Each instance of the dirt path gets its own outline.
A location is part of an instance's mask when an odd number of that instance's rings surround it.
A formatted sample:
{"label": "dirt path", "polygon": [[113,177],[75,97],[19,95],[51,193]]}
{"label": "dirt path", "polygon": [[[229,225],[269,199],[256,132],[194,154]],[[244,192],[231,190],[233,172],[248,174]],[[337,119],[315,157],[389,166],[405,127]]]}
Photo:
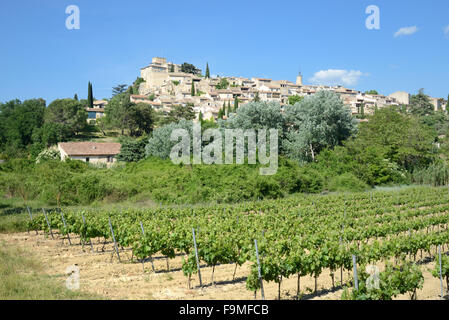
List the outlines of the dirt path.
{"label": "dirt path", "polygon": [[[38,236],[33,233],[0,234],[0,239],[8,243],[28,249],[40,259],[47,267],[47,273],[60,279],[63,286],[66,278],[65,271],[68,266],[77,264],[80,270],[80,289],[110,299],[183,299],[194,300],[198,299],[213,300],[219,299],[230,300],[242,299],[247,300],[254,299],[254,292],[246,290],[246,277],[249,272],[250,266],[249,262],[236,270],[236,281],[232,281],[235,265],[216,265],[214,279],[216,284],[211,286],[212,267],[201,266],[201,273],[204,287],[200,290],[197,275],[193,275],[191,281],[192,289],[188,289],[187,278],[181,270],[182,262],[182,254],[170,260],[170,272],[166,271],[167,267],[165,258],[161,256],[154,256],[155,274],[152,270],[150,261],[145,263],[145,273],[143,273],[142,264],[135,259],[131,262],[131,250],[120,251],[121,264],[113,253],[113,244],[107,244],[104,252],[96,252],[92,254],[89,245],[83,247],[79,243],[79,238],[73,234],[71,247],[65,239],[63,244],[61,239],[46,237],[40,232]],[[318,296],[312,294],[315,284],[314,278],[308,277],[301,277],[301,291],[306,299],[327,299],[340,300],[343,289],[338,288],[332,291],[332,283],[329,271],[325,270],[318,280]],[[440,285],[439,279],[433,277],[428,270],[434,267],[434,261],[420,266],[425,278],[424,287],[418,291],[418,299],[439,299]],[[281,288],[281,299],[296,299],[297,277],[283,280]],[[266,299],[278,299],[278,285],[274,283],[264,283]],[[94,239],[94,251],[101,250],[103,244]],[[336,285],[340,285],[340,271],[336,271],[335,279]],[[344,281],[349,278],[346,270],[343,276]],[[408,295],[403,295],[398,299],[409,299]],[[257,298],[261,298],[258,291]]]}

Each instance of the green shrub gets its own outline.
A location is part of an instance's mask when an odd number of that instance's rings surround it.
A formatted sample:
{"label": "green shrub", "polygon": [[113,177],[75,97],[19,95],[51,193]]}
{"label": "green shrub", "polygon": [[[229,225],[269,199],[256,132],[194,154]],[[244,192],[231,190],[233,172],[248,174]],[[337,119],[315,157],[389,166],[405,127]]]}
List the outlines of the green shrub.
{"label": "green shrub", "polygon": [[262,199],[265,198],[274,199],[283,197],[283,193],[280,186],[278,182],[277,182],[272,178],[271,178],[264,177],[258,180],[257,180],[256,184],[257,196]]}
{"label": "green shrub", "polygon": [[351,173],[344,173],[344,174],[331,178],[328,184],[328,190],[331,191],[354,192],[367,190],[369,188],[368,185],[359,179]]}

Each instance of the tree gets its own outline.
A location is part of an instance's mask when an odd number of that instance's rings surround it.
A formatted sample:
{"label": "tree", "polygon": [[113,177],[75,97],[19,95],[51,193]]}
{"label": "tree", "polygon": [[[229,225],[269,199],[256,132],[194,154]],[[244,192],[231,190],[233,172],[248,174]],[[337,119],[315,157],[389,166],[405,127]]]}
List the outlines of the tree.
{"label": "tree", "polygon": [[126,92],[127,88],[127,85],[125,84],[122,84],[118,85],[112,89],[113,96]]}
{"label": "tree", "polygon": [[139,140],[128,138],[123,138],[120,140],[121,146],[120,152],[117,156],[117,161],[132,162],[137,162],[145,158],[145,152],[146,140],[140,139]]}
{"label": "tree", "polygon": [[192,79],[191,90],[191,96],[195,96],[195,87],[194,82]]}
{"label": "tree", "polygon": [[200,123],[204,122],[203,121],[203,114],[200,110],[198,121],[199,120]]}
{"label": "tree", "polygon": [[223,78],[219,81],[221,82],[214,87],[219,90],[222,89],[227,89],[229,87],[229,83],[226,78]]}
{"label": "tree", "polygon": [[61,124],[58,127],[60,131],[59,135],[64,138],[72,137],[76,135],[80,132],[85,129],[87,122],[88,114],[85,108],[81,102],[71,99],[57,99],[52,102],[48,107],[45,112],[45,123],[52,123]]}
{"label": "tree", "polygon": [[115,95],[113,97],[105,108],[105,112],[107,124],[110,126],[121,130],[122,135],[124,134],[124,130],[128,127],[129,122],[128,111],[131,105],[130,99],[130,95],[126,92],[122,92]]}
{"label": "tree", "polygon": [[413,95],[411,96],[410,101],[410,108],[409,106],[410,113],[415,114],[413,115],[423,116],[431,114],[434,112],[434,107],[430,101],[430,98],[424,93],[424,89],[420,89],[418,93],[419,94]]}
{"label": "tree", "polygon": [[302,101],[304,97],[298,95],[288,96],[288,101],[289,105],[295,105],[295,104],[300,102]]}
{"label": "tree", "polygon": [[286,119],[290,129],[286,137],[285,147],[287,155],[291,158],[303,161],[314,161],[317,154],[325,148],[332,148],[338,145],[355,133],[356,129],[355,119],[352,116],[350,108],[344,105],[338,94],[330,91],[321,90],[312,96],[307,97],[299,103],[286,109]]}
{"label": "tree", "polygon": [[239,106],[239,101],[237,96],[236,95],[234,102],[234,112],[236,112]]}
{"label": "tree", "polygon": [[188,131],[192,138],[192,122],[182,119],[181,121],[177,122],[170,123],[155,129],[153,133],[146,146],[146,156],[152,156],[161,158],[166,159],[170,157],[170,154],[173,148],[177,143],[176,141],[171,141],[170,136],[171,138],[172,131],[176,129],[184,129]]}
{"label": "tree", "polygon": [[87,105],[89,108],[93,108],[93,94],[92,85],[89,81],[88,86],[88,105]]}
{"label": "tree", "polygon": [[200,70],[198,69],[193,65],[185,62],[181,66],[181,72],[188,73],[196,75],[200,74]]}
{"label": "tree", "polygon": [[407,170],[428,164],[434,159],[436,153],[436,149],[433,143],[437,135],[434,129],[421,123],[419,118],[403,114],[398,112],[396,107],[393,106],[380,109],[371,117],[369,122],[359,124],[359,131],[356,139],[352,142],[348,143],[349,148],[355,150],[357,154],[362,154],[367,148],[376,146],[378,154],[381,154],[384,158],[396,163]]}
{"label": "tree", "polygon": [[139,77],[137,77],[132,86],[133,90],[134,95],[135,94],[139,94],[139,90],[141,83],[145,82],[145,80],[143,78]]}
{"label": "tree", "polygon": [[207,63],[205,76],[206,78],[210,78],[210,72],[208,63]]}
{"label": "tree", "polygon": [[46,102],[42,99],[33,99],[31,100],[25,100],[23,103],[18,100],[14,100],[0,104],[0,151],[11,155],[15,155],[22,151],[33,142],[32,136],[35,129],[42,127],[44,120],[44,116],[46,108]]}
{"label": "tree", "polygon": [[229,118],[229,116],[232,112],[231,108],[230,101],[228,101],[227,111],[227,115]]}
{"label": "tree", "polygon": [[77,94],[74,95],[74,100],[78,100],[77,101],[79,100]]}
{"label": "tree", "polygon": [[449,94],[448,97],[446,105],[446,112],[449,112]]}
{"label": "tree", "polygon": [[259,92],[257,91],[256,93],[253,101],[256,102],[260,102]]}
{"label": "tree", "polygon": [[175,64],[171,64],[170,67],[170,71],[171,73],[175,72],[174,65]]}
{"label": "tree", "polygon": [[111,126],[109,127],[120,129],[123,136],[126,129],[129,130],[129,136],[140,136],[152,132],[155,121],[156,115],[154,111],[150,105],[143,103],[139,103],[137,104],[130,102],[130,96],[129,91],[115,95],[109,102],[105,109],[105,123],[101,122],[101,126]]}
{"label": "tree", "polygon": [[152,132],[155,121],[155,115],[154,111],[150,105],[143,103],[139,103],[137,104],[131,103],[128,108],[126,114],[127,122],[127,126],[130,132],[130,135],[135,137],[144,135]]}
{"label": "tree", "polygon": [[[231,115],[224,123],[225,127],[245,130],[248,129],[276,129],[280,130],[279,137],[285,129],[285,119],[283,113],[281,112],[282,108],[278,103],[272,102],[269,103],[265,102],[250,102],[238,108],[237,112]],[[230,103],[228,107],[230,107]]]}
{"label": "tree", "polygon": [[223,119],[224,114],[223,116],[223,110],[224,109],[220,108],[217,116],[218,119]]}
{"label": "tree", "polygon": [[57,144],[58,142],[62,142],[68,140],[71,136],[71,134],[68,127],[61,123],[47,122],[42,125],[42,127],[36,128],[33,131],[32,137],[33,143],[37,146],[42,149],[50,147]]}
{"label": "tree", "polygon": [[370,91],[366,91],[365,94],[372,95],[378,95],[379,94],[378,91],[374,90],[368,90]]}
{"label": "tree", "polygon": [[172,106],[167,116],[161,118],[161,119],[158,123],[159,125],[163,125],[171,123],[176,122],[176,123],[183,119],[188,120],[192,120],[196,118],[196,115],[194,110],[193,109],[193,104],[187,104],[186,106],[178,105],[176,105]]}

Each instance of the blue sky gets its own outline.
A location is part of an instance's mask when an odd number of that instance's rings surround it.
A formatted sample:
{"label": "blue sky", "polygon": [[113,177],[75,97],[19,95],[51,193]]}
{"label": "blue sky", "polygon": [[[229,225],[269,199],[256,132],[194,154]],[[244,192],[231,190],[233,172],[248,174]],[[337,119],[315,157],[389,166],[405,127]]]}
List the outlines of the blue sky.
{"label": "blue sky", "polygon": [[[306,83],[335,81],[360,90],[376,89],[384,95],[400,90],[415,93],[420,87],[433,97],[446,97],[449,93],[449,28],[449,0],[414,1],[410,0],[357,0],[271,1],[235,0],[219,1],[214,0],[164,1],[140,0],[119,1],[103,0],[18,0],[0,2],[0,103],[17,98],[22,100],[41,97],[49,103],[54,99],[72,97],[76,92],[81,99],[87,97],[87,83],[92,81],[95,99],[111,97],[111,87],[122,83],[131,84],[139,74],[141,68],[149,64],[153,56],[163,56],[176,63],[189,62],[204,70],[208,61],[212,74],[250,77],[255,76],[294,81],[300,69]],[[80,10],[80,30],[66,30],[65,23],[68,16],[65,12],[67,5],[77,5]],[[380,30],[368,30],[365,26],[367,5],[377,5],[380,10]],[[400,28],[410,32],[395,37]]]}

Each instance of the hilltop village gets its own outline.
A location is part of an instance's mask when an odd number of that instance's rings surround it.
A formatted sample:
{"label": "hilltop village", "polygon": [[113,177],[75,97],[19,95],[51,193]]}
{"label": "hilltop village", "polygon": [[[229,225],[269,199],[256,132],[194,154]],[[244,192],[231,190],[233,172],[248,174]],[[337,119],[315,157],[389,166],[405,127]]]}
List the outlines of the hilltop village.
{"label": "hilltop village", "polygon": [[[287,80],[276,80],[254,77],[250,78],[238,77],[210,77],[207,69],[206,76],[201,75],[201,70],[197,69],[194,73],[182,72],[181,65],[170,62],[165,58],[154,57],[149,65],[140,70],[141,81],[138,94],[131,95],[131,102],[150,104],[156,110],[169,112],[171,106],[192,104],[197,115],[202,112],[204,119],[217,118],[220,110],[229,103],[232,107],[237,99],[240,106],[255,99],[266,102],[273,101],[283,104],[288,104],[290,97],[297,96],[302,97],[313,94],[321,90],[330,90],[339,94],[345,105],[349,106],[355,115],[361,113],[372,114],[376,107],[381,108],[388,105],[409,105],[410,94],[406,92],[396,92],[386,96],[378,94],[370,94],[341,86],[311,85],[305,85],[301,74],[297,75],[295,83]],[[430,98],[435,108],[445,108],[444,100],[435,98]]]}

